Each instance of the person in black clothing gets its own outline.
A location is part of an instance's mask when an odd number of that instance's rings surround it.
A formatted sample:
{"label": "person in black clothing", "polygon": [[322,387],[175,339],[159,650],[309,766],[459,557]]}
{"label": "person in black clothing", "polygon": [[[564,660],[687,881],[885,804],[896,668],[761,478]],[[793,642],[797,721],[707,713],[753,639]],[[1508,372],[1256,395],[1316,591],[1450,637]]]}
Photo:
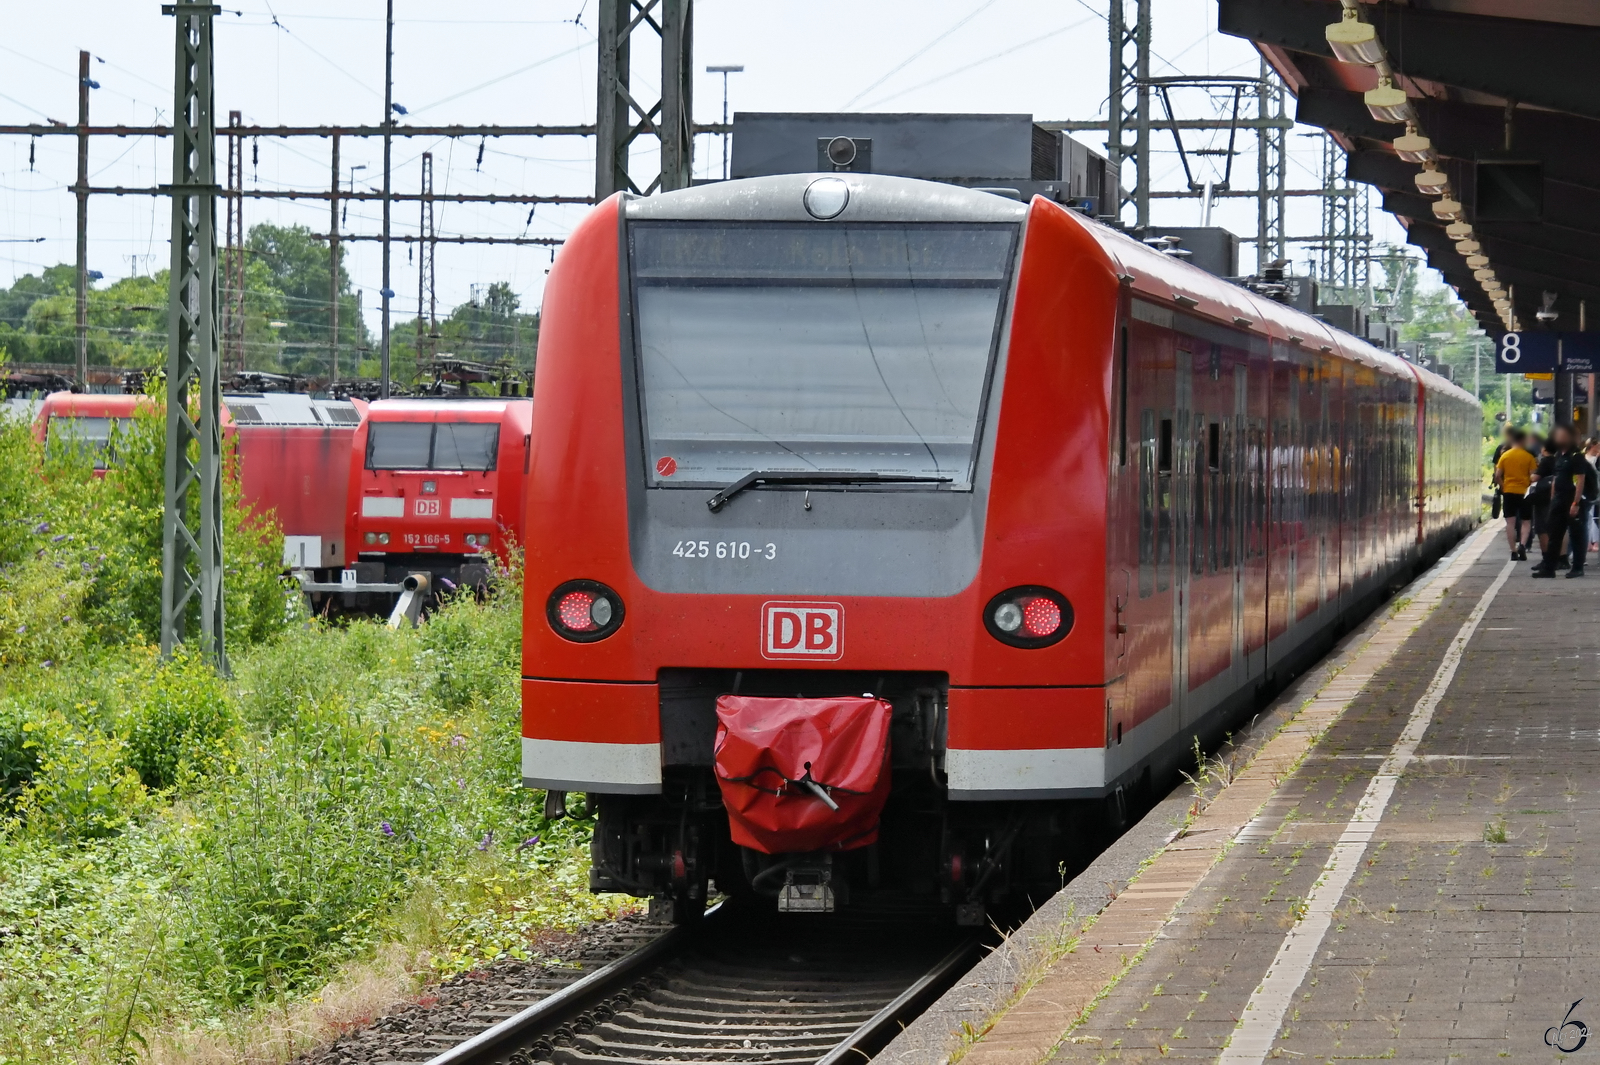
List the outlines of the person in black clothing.
{"label": "person in black clothing", "polygon": [[[1517,445],[1515,428],[1508,423],[1504,428],[1503,438],[1493,452],[1489,465],[1491,470],[1495,469],[1501,456],[1512,447]],[[1501,518],[1503,502],[1501,486],[1496,482],[1491,482],[1493,493],[1491,515],[1491,520]]]}
{"label": "person in black clothing", "polygon": [[[1541,552],[1546,550],[1548,540],[1546,527],[1551,497],[1551,488],[1556,460],[1556,452],[1552,437],[1539,441],[1536,434],[1528,434],[1532,448],[1539,457],[1532,484],[1527,497],[1527,503],[1532,519],[1524,548],[1531,547],[1533,535],[1537,533]],[[1565,567],[1564,560],[1561,568]]]}
{"label": "person in black clothing", "polygon": [[1587,505],[1591,505],[1600,491],[1594,467],[1577,447],[1574,434],[1568,426],[1558,426],[1550,436],[1556,448],[1554,467],[1550,481],[1550,502],[1546,521],[1547,539],[1542,562],[1532,571],[1535,578],[1553,578],[1559,558],[1565,554],[1564,543],[1569,527],[1577,533],[1573,546],[1571,566],[1567,577],[1583,577],[1587,545]]}

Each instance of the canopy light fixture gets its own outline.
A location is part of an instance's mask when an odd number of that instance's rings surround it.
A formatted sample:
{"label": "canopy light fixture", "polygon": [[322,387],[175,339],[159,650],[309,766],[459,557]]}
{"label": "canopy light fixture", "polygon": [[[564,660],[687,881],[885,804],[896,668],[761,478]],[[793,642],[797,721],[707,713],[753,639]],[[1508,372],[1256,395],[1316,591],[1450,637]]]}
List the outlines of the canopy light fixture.
{"label": "canopy light fixture", "polygon": [[1496,276],[1492,269],[1484,268],[1474,270],[1474,279],[1481,283],[1486,283],[1495,280]]}
{"label": "canopy light fixture", "polygon": [[1465,257],[1466,265],[1470,268],[1475,270],[1487,267],[1489,263],[1488,257],[1481,254],[1470,254]]}
{"label": "canopy light fixture", "polygon": [[1417,118],[1408,97],[1404,91],[1395,87],[1391,78],[1382,76],[1377,87],[1365,92],[1364,101],[1369,111],[1377,121],[1393,123],[1413,123]]}
{"label": "canopy light fixture", "polygon": [[1456,222],[1446,227],[1446,234],[1451,240],[1462,241],[1473,238],[1473,229],[1470,224],[1463,222]]}
{"label": "canopy light fixture", "polygon": [[1455,247],[1456,251],[1463,256],[1479,254],[1481,251],[1481,246],[1478,241],[1471,239],[1465,239],[1456,242]]}
{"label": "canopy light fixture", "polygon": [[1460,202],[1450,197],[1446,197],[1435,202],[1432,207],[1433,213],[1437,219],[1444,221],[1459,221],[1462,216],[1463,207]]}
{"label": "canopy light fixture", "polygon": [[1384,47],[1378,40],[1373,26],[1359,20],[1355,9],[1345,8],[1342,21],[1325,26],[1325,38],[1336,59],[1340,62],[1374,67],[1386,59]]}
{"label": "canopy light fixture", "polygon": [[1393,140],[1393,146],[1399,158],[1404,161],[1414,163],[1427,163],[1437,159],[1437,153],[1433,150],[1430,139],[1418,132],[1415,123],[1409,123],[1406,134]]}
{"label": "canopy light fixture", "polygon": [[1447,175],[1439,170],[1434,162],[1429,161],[1423,170],[1416,175],[1414,180],[1418,191],[1426,195],[1447,195],[1449,190],[1449,179]]}

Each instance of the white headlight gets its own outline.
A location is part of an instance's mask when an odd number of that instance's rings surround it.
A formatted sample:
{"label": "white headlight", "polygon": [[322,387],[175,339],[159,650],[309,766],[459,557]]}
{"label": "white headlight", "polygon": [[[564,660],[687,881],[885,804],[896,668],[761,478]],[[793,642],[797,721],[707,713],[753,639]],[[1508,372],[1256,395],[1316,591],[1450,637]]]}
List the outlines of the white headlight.
{"label": "white headlight", "polygon": [[824,177],[815,180],[808,185],[804,193],[803,200],[806,211],[819,220],[827,220],[838,216],[847,206],[849,199],[849,187],[842,178]]}

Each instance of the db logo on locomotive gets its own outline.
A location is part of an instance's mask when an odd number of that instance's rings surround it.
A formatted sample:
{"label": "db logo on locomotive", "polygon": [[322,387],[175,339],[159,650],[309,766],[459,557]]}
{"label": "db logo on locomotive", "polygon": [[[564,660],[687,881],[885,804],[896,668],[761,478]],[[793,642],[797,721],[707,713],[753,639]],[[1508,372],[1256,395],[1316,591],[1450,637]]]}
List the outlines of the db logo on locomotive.
{"label": "db logo on locomotive", "polygon": [[762,607],[762,654],[770,659],[838,660],[842,655],[842,633],[843,609],[841,604],[824,602],[767,602]]}

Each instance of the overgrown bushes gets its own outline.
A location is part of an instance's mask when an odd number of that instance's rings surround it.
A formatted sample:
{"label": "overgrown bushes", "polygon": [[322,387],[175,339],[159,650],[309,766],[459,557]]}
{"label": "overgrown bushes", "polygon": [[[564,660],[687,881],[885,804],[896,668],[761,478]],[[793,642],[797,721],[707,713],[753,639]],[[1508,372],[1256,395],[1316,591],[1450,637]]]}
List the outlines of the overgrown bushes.
{"label": "overgrown bushes", "polygon": [[277,577],[275,532],[228,518],[230,681],[190,655],[162,663],[152,646],[159,543],[159,434],[141,421],[117,442],[121,465],[102,480],[68,461],[45,460],[25,435],[0,424],[0,496],[21,508],[0,533],[0,626],[28,626],[29,633],[0,631],[0,1065],[188,1060],[199,1041],[242,1060],[263,1061],[260,1039],[350,961],[397,949],[417,978],[454,972],[485,958],[526,952],[532,934],[613,913],[620,903],[585,892],[587,825],[543,820],[540,795],[521,788],[518,767],[520,595],[516,572],[506,573],[489,600],[454,602],[414,633],[365,622],[337,628],[296,616]]}

